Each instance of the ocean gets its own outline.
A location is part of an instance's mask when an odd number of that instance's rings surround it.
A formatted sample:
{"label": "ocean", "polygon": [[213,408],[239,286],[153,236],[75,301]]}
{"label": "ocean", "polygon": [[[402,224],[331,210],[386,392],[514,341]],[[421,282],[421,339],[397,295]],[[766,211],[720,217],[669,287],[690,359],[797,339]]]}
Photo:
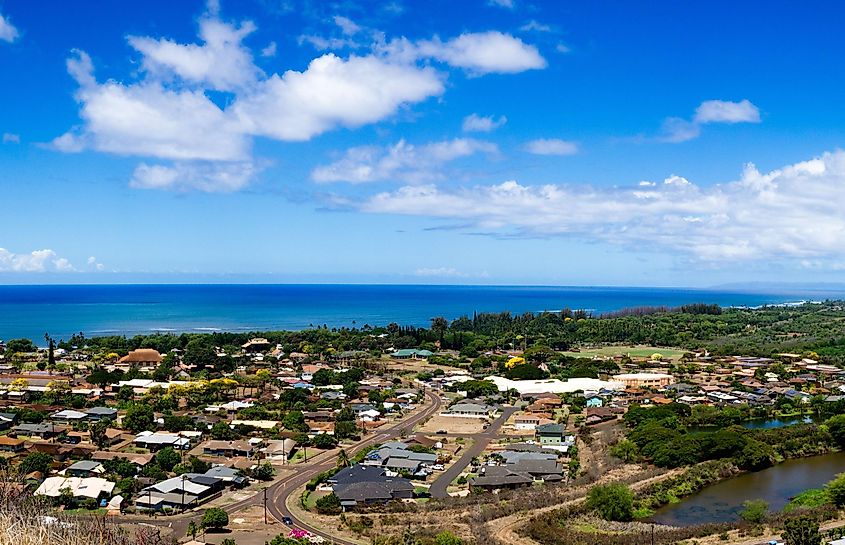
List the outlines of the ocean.
{"label": "ocean", "polygon": [[725,306],[753,306],[790,302],[801,298],[801,294],[781,294],[669,288],[472,286],[390,285],[180,285],[76,285],[0,286],[0,339],[29,338],[42,346],[45,332],[57,339],[68,339],[73,333],[82,332],[87,336],[148,334],[154,332],[187,332],[295,330],[324,325],[330,327],[398,324],[425,326],[433,316],[442,316],[452,319],[475,312],[537,312],[567,308],[588,310],[596,314],[630,307],[663,305],[672,307],[687,303],[713,303]]}

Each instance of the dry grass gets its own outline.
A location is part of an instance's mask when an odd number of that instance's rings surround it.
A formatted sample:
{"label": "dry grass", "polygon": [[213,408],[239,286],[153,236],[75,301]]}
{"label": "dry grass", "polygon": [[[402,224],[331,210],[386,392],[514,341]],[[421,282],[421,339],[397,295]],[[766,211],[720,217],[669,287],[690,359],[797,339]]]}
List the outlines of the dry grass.
{"label": "dry grass", "polygon": [[32,497],[13,476],[0,474],[0,545],[166,545],[173,542],[161,537],[158,529],[150,527],[125,527],[112,520],[101,517],[63,517],[47,502],[42,499]]}

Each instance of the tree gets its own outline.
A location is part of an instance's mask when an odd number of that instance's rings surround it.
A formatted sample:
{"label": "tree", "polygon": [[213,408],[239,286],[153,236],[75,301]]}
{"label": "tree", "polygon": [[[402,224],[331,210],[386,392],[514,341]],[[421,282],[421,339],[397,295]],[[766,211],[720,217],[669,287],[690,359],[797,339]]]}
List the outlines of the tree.
{"label": "tree", "polygon": [[30,339],[11,339],[6,344],[6,352],[9,354],[37,352],[37,348]]}
{"label": "tree", "polygon": [[444,338],[445,333],[448,328],[449,323],[447,319],[443,317],[436,317],[431,319],[431,330],[438,335],[438,339],[441,345],[442,345]]}
{"label": "tree", "polygon": [[18,467],[21,473],[25,475],[35,471],[38,471],[46,475],[52,463],[53,459],[49,454],[39,452],[35,452],[26,456],[20,463]]}
{"label": "tree", "polygon": [[100,448],[104,448],[106,446],[107,440],[106,432],[109,426],[110,420],[101,420],[92,423],[89,427],[90,438],[93,443]]}
{"label": "tree", "polygon": [[841,414],[832,417],[825,422],[829,432],[837,444],[841,447],[845,447],[845,414]]}
{"label": "tree", "polygon": [[333,492],[320,498],[315,502],[315,506],[318,513],[323,514],[338,514],[341,510],[341,504],[337,495]]}
{"label": "tree", "polygon": [[600,516],[606,520],[615,521],[630,521],[633,517],[633,501],[634,497],[631,490],[627,485],[618,483],[610,483],[612,484],[599,485],[595,486],[589,491],[587,499],[587,506],[592,509],[598,512]]}
{"label": "tree", "polygon": [[330,435],[324,433],[320,433],[315,436],[312,441],[313,445],[318,448],[323,449],[329,449],[335,447],[337,444],[337,440]]}
{"label": "tree", "polygon": [[756,500],[748,500],[743,503],[743,509],[740,513],[740,517],[744,520],[751,523],[756,524],[762,523],[768,513],[768,503],[764,500],[758,499]]}
{"label": "tree", "polygon": [[229,426],[226,422],[221,421],[214,424],[211,429],[210,433],[213,438],[217,440],[232,440],[236,438],[236,434]]}
{"label": "tree", "polygon": [[221,545],[237,545],[235,540],[231,538],[225,538],[221,543]]}
{"label": "tree", "polygon": [[271,464],[267,462],[259,464],[256,468],[252,470],[252,476],[256,479],[263,481],[267,481],[272,480],[275,474],[275,470]]}
{"label": "tree", "polygon": [[337,459],[337,468],[342,469],[350,466],[350,461],[345,449],[341,449],[338,454]]}
{"label": "tree", "polygon": [[785,521],[782,536],[784,538],[786,545],[819,545],[823,542],[819,530],[819,523],[817,519],[808,515],[802,515]]}
{"label": "tree", "polygon": [[180,462],[181,458],[179,454],[171,447],[165,447],[156,453],[155,459],[159,466],[165,471],[169,472]]}
{"label": "tree", "polygon": [[227,512],[220,508],[208,508],[202,517],[201,526],[206,529],[220,529],[226,527],[229,523],[229,518]]}
{"label": "tree", "polygon": [[123,421],[124,428],[134,433],[138,433],[142,431],[152,429],[154,424],[154,415],[153,408],[147,405],[141,404],[133,404],[128,409]]}
{"label": "tree", "polygon": [[837,506],[840,507],[845,506],[845,473],[837,474],[834,479],[827,483],[825,488],[831,501]]}
{"label": "tree", "polygon": [[629,463],[636,462],[639,457],[639,451],[637,445],[631,441],[626,439],[623,439],[609,449],[609,453],[613,456]]}
{"label": "tree", "polygon": [[188,525],[187,528],[187,534],[191,536],[192,540],[195,540],[199,529],[195,521],[191,520]]}

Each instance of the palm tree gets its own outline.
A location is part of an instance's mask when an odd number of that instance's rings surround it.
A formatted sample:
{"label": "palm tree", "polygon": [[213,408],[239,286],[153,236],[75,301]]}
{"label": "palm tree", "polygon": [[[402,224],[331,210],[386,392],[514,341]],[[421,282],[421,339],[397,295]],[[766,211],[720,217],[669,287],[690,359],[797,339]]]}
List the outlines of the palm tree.
{"label": "palm tree", "polygon": [[341,449],[337,457],[337,468],[342,469],[350,466],[350,461],[348,455],[345,450],[346,449]]}
{"label": "palm tree", "polygon": [[448,320],[443,317],[436,317],[431,319],[431,330],[438,334],[439,341],[442,347],[445,333],[448,327]]}

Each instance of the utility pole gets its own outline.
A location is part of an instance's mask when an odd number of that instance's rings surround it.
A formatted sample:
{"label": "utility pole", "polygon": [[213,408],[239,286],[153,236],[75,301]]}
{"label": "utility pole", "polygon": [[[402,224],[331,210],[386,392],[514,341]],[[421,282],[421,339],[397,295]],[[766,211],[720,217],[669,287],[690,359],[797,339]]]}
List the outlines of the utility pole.
{"label": "utility pole", "polygon": [[264,518],[264,524],[267,525],[267,488],[265,485],[263,488],[263,496]]}

